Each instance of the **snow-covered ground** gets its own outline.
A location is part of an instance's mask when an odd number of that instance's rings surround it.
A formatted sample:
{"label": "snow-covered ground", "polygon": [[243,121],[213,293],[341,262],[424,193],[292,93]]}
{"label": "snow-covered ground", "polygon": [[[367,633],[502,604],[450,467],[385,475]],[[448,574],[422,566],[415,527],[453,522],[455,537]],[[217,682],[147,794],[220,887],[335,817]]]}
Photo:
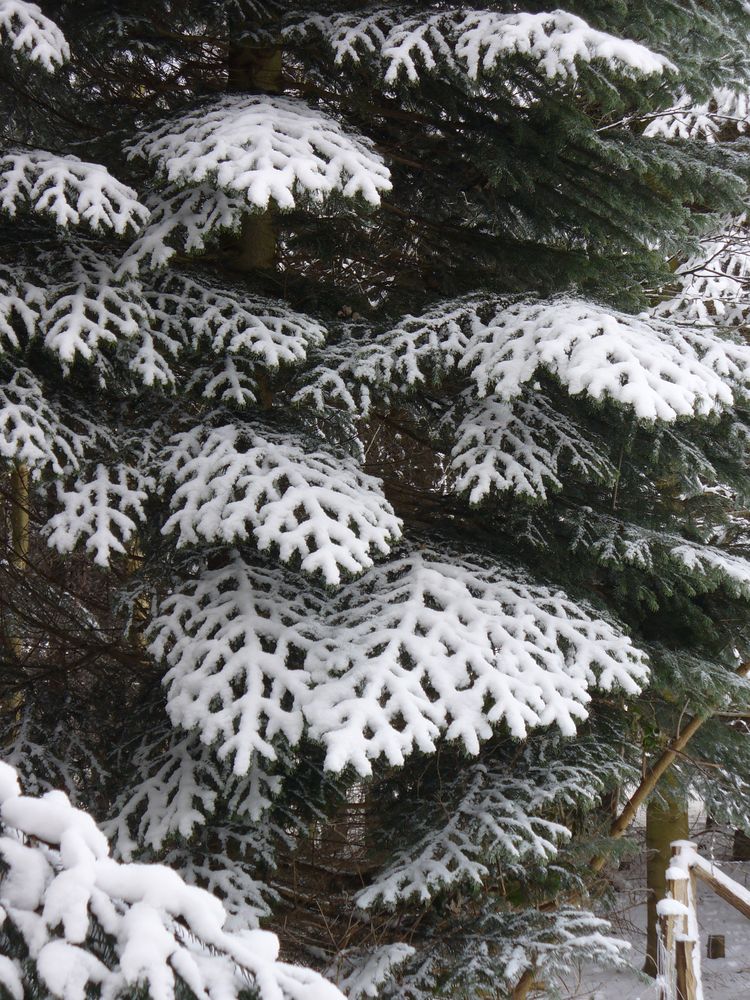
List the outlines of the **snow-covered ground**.
{"label": "snow-covered ground", "polygon": [[[632,971],[617,972],[590,965],[583,966],[578,973],[557,986],[564,1000],[657,1000],[658,994],[652,980],[645,978],[637,971],[643,966],[645,952],[646,904],[645,906],[645,853],[623,872],[616,913],[611,916],[617,934],[632,943]],[[743,1000],[750,997],[750,922],[717,896],[706,886],[698,883],[698,915],[701,937],[702,976],[705,1000]],[[750,888],[750,862],[731,862],[731,842],[725,833],[695,831],[692,835],[704,857],[715,859],[723,871],[741,884]],[[726,955],[725,959],[708,959],[705,954],[708,934],[721,934],[725,935]]]}

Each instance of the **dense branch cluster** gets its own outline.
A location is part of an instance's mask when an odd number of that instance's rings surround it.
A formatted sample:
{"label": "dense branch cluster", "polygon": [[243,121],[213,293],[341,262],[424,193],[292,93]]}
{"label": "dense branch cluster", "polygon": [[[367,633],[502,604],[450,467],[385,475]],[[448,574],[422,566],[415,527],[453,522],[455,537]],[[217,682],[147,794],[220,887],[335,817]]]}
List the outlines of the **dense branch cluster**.
{"label": "dense branch cluster", "polygon": [[[741,2],[597,4],[576,0],[569,11],[431,3],[217,2],[150,0],[107,11],[99,4],[0,0],[0,105],[0,483],[5,511],[0,579],[2,751],[35,795],[21,795],[10,766],[1,767],[0,982],[12,996],[148,995],[309,1000],[347,996],[418,1000],[507,990],[585,959],[622,963],[625,947],[584,903],[607,810],[680,715],[700,701],[742,712],[747,696],[736,662],[750,657],[747,524],[750,366],[746,190],[750,14]],[[736,820],[750,779],[750,755],[722,716],[707,725],[699,763],[684,762],[678,778]]]}

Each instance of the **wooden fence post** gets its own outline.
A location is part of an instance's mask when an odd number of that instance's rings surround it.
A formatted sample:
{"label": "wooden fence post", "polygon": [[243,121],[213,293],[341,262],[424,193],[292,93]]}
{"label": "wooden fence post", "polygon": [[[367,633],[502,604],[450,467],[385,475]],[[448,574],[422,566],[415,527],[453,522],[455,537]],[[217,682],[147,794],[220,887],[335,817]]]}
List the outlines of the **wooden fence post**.
{"label": "wooden fence post", "polygon": [[667,898],[657,906],[660,920],[664,962],[660,972],[662,976],[661,993],[662,1000],[671,1000],[676,994],[677,1000],[697,1000],[700,977],[700,967],[695,882],[690,863],[695,856],[696,845],[688,841],[673,841],[672,846],[672,861],[667,872]]}
{"label": "wooden fence post", "polygon": [[[666,874],[668,896],[657,903],[660,931],[659,966],[660,1000],[697,1000],[701,982],[701,974],[695,879],[699,879],[744,916],[750,919],[750,891],[727,875],[712,862],[697,854],[696,845],[688,841],[679,840],[672,843],[672,860]],[[710,947],[708,957],[718,957]]]}
{"label": "wooden fence post", "polygon": [[[676,917],[669,907],[660,905],[657,911],[659,922],[659,938],[657,942],[657,972],[660,989],[659,1000],[673,1000],[676,987],[674,963],[675,950],[674,946]],[[673,900],[661,900],[658,904],[671,904]]]}

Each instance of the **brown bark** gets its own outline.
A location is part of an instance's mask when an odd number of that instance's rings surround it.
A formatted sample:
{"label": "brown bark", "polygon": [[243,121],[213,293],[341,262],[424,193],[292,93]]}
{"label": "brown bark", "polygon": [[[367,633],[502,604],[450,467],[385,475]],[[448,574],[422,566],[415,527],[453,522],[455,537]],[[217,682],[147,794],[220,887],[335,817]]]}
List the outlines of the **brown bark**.
{"label": "brown bark", "polygon": [[[9,563],[17,573],[25,573],[28,566],[30,547],[30,472],[28,466],[17,462],[11,471],[9,506],[8,518],[10,531],[10,544]],[[11,614],[6,634],[7,645],[11,660],[15,664],[20,665],[24,657],[24,648],[23,637],[18,630],[17,616]],[[4,699],[0,707],[3,716],[12,716],[18,722],[24,703],[23,691],[19,688]]]}
{"label": "brown bark", "polygon": [[228,91],[233,92],[245,92],[280,93],[283,88],[283,76],[282,47],[277,44],[260,46],[238,42],[230,44],[228,55]]}
{"label": "brown bark", "polygon": [[[248,213],[243,217],[239,233],[225,240],[224,245],[226,264],[232,270],[246,276],[270,273],[275,269],[278,244],[278,224],[276,212],[270,207],[265,212]],[[228,55],[228,88],[229,92],[279,94],[283,89],[283,51],[280,44],[261,46],[239,43],[230,44]],[[273,407],[273,394],[267,372],[260,367],[256,373],[259,407],[267,411]]]}
{"label": "brown bark", "polygon": [[734,831],[733,844],[732,859],[736,861],[745,861],[750,860],[750,839],[744,831],[738,829]]}
{"label": "brown bark", "polygon": [[17,462],[13,468],[11,475],[11,494],[9,518],[11,533],[11,546],[10,561],[14,568],[20,571],[24,571],[28,562],[30,539],[30,474],[27,466]]}
{"label": "brown bark", "polygon": [[[10,533],[10,543],[9,564],[18,573],[25,573],[28,565],[30,546],[30,474],[27,465],[16,463],[11,471],[8,518]],[[8,646],[13,660],[17,662],[21,660],[23,655],[23,645],[21,636],[17,632],[15,622],[12,622],[7,633]]]}
{"label": "brown bark", "polygon": [[274,210],[270,209],[262,213],[245,215],[242,221],[239,234],[232,239],[231,268],[244,274],[249,274],[259,271],[271,272],[275,266],[278,241],[278,226]]}
{"label": "brown bark", "polygon": [[544,988],[543,984],[536,980],[535,972],[530,969],[525,971],[512,992],[512,1000],[526,1000],[529,994],[533,990],[540,990]]}
{"label": "brown bark", "polygon": [[[145,651],[147,645],[144,632],[150,616],[150,601],[148,593],[144,592],[135,599],[129,633],[129,638],[136,648]],[[126,561],[126,572],[129,576],[138,572],[141,568],[144,558],[139,539],[136,535],[125,548],[127,552]]]}

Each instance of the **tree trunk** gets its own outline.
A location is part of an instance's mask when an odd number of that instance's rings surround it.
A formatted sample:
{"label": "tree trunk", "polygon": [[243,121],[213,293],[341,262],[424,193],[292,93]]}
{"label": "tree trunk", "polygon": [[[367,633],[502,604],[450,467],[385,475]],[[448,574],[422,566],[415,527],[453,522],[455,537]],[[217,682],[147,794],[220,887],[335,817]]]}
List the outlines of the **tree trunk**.
{"label": "tree trunk", "polygon": [[656,911],[657,902],[664,897],[666,889],[666,873],[672,855],[671,844],[673,840],[686,840],[688,836],[688,819],[686,798],[670,774],[665,774],[660,781],[657,792],[648,804],[646,819],[647,879],[648,896],[647,901],[647,949],[644,970],[647,974],[655,977],[657,973],[657,933],[658,919]]}
{"label": "tree trunk", "polygon": [[[27,571],[30,546],[30,474],[28,466],[17,462],[11,471],[8,519],[10,534],[9,564],[19,576]],[[21,676],[21,666],[24,655],[23,637],[11,611],[8,621],[6,618],[5,639],[10,660],[13,665],[11,675],[8,679],[10,690],[8,696],[3,698],[0,708],[4,717],[14,718],[17,724],[24,704],[23,690],[20,686]],[[14,691],[13,684],[18,685]]]}
{"label": "tree trunk", "polygon": [[[11,473],[8,518],[10,533],[10,543],[9,564],[18,575],[25,573],[28,565],[30,542],[30,475],[28,467],[21,463],[15,463]],[[23,655],[23,641],[12,620],[8,625],[6,636],[11,656],[14,662],[19,662]]]}
{"label": "tree trunk", "polygon": [[[260,46],[240,42],[230,44],[228,56],[228,90],[232,93],[253,93],[280,94],[283,89],[283,52],[280,44]],[[239,236],[227,242],[227,263],[232,269],[245,274],[272,271],[275,265],[278,242],[278,226],[275,212],[271,209],[264,212],[247,214],[243,219]]]}
{"label": "tree trunk", "polygon": [[[150,599],[148,593],[144,592],[136,598],[133,607],[132,618],[130,624],[129,637],[136,648],[145,653],[147,644],[145,636],[145,631],[150,615]],[[144,557],[139,538],[135,535],[126,547],[126,572],[129,577],[141,569]]]}
{"label": "tree trunk", "polygon": [[282,49],[280,43],[262,46],[238,42],[230,44],[228,56],[228,91],[235,92],[279,93],[283,90],[282,75]]}
{"label": "tree trunk", "polygon": [[[275,268],[278,243],[278,224],[276,212],[270,206],[266,211],[246,214],[243,218],[239,234],[224,241],[225,259],[228,268],[243,275],[269,275]],[[261,46],[239,42],[230,44],[228,56],[228,91],[235,93],[255,93],[280,94],[283,89],[283,51],[281,43]],[[258,390],[258,402],[262,410],[270,410],[273,405],[273,395],[266,370],[260,367],[256,374]]]}
{"label": "tree trunk", "polygon": [[512,996],[512,1000],[526,1000],[531,991],[544,989],[544,985],[538,980],[537,982],[533,968],[525,971],[513,991]]}
{"label": "tree trunk", "polygon": [[21,463],[15,463],[11,475],[11,494],[9,519],[11,532],[11,549],[10,560],[13,567],[21,572],[25,570],[28,561],[30,536],[30,475],[28,467]]}
{"label": "tree trunk", "polygon": [[750,838],[741,830],[737,829],[734,833],[732,858],[736,861],[745,861],[750,860]]}

